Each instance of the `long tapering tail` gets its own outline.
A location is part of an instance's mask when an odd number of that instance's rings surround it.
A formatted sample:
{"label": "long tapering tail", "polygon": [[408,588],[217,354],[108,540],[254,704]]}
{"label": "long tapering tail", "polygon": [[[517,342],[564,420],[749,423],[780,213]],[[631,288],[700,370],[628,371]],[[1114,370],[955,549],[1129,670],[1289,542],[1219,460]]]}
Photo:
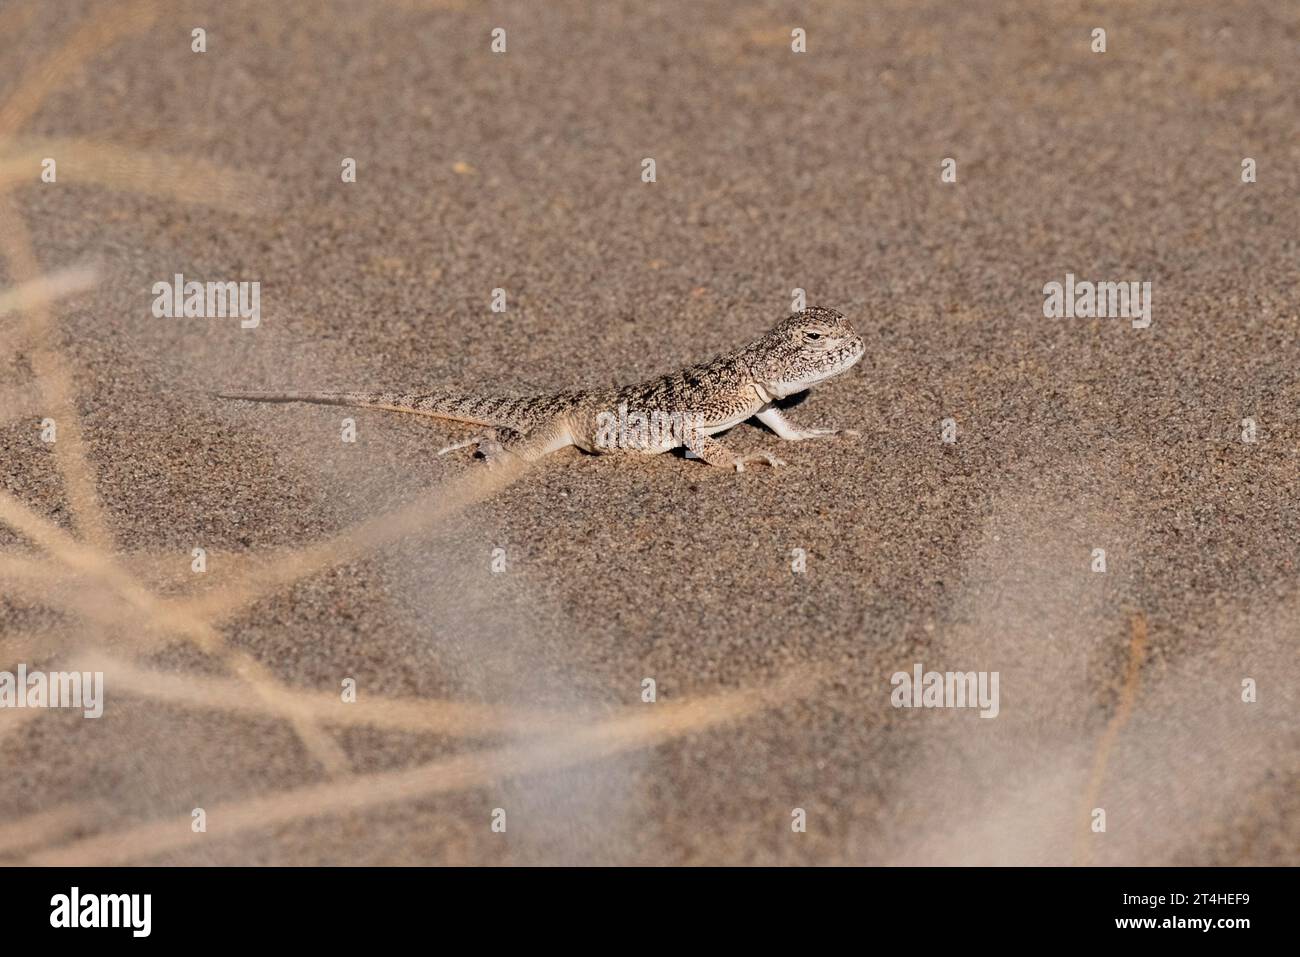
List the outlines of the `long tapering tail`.
{"label": "long tapering tail", "polygon": [[486,426],[501,426],[518,429],[526,425],[529,418],[526,414],[534,401],[529,399],[482,397],[447,391],[421,394],[390,392],[318,392],[228,391],[212,393],[219,398],[264,402],[300,402],[376,409],[428,416]]}

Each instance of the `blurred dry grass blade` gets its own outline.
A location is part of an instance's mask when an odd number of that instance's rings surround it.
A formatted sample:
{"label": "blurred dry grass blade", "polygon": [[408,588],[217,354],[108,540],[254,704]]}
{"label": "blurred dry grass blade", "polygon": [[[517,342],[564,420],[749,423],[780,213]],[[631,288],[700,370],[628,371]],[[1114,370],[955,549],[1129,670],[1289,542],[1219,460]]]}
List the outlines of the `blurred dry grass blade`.
{"label": "blurred dry grass blade", "polygon": [[281,688],[279,700],[263,700],[250,694],[246,684],[228,679],[144,669],[131,663],[98,654],[86,654],[69,665],[73,671],[101,671],[111,676],[113,691],[191,707],[282,717],[298,712],[316,723],[352,727],[365,726],[394,731],[473,737],[484,737],[505,733],[523,735],[554,734],[591,721],[591,715],[568,715],[479,704],[416,698],[392,698],[363,692],[355,703],[345,704],[336,692]]}
{"label": "blurred dry grass blade", "polygon": [[214,589],[194,599],[168,602],[168,607],[178,614],[215,622],[230,617],[259,598],[325,569],[349,561],[423,530],[510,485],[528,471],[529,463],[504,463],[491,469],[474,470],[431,490],[403,508],[363,521],[326,540],[269,563],[260,561],[247,565],[237,575],[233,584]]}
{"label": "blurred dry grass blade", "polygon": [[[158,16],[158,0],[136,0],[128,3],[108,5],[84,22],[56,53],[43,59],[40,67],[24,75],[16,90],[0,109],[0,141],[11,136],[20,129],[34,116],[50,93],[98,54],[128,35],[148,28]],[[23,17],[15,17],[15,22],[25,22]]]}
{"label": "blurred dry grass blade", "polygon": [[[57,350],[51,347],[48,333],[55,323],[49,304],[38,298],[26,305],[27,318],[14,329],[8,321],[0,323],[0,358],[20,348],[29,347],[28,359],[44,405],[43,415],[56,421],[60,433],[59,440],[53,447],[55,460],[63,478],[69,506],[84,537],[99,548],[112,548],[112,536],[97,492],[95,478],[81,428],[80,414],[75,401],[74,378],[69,367]],[[6,262],[11,280],[23,285],[41,280],[42,275],[27,227],[19,211],[6,195],[0,192],[0,253]]]}
{"label": "blurred dry grass blade", "polygon": [[0,290],[0,316],[22,311],[37,305],[45,305],[93,287],[98,282],[99,276],[97,268],[87,264],[62,269],[23,283],[10,289]]}
{"label": "blurred dry grass blade", "polygon": [[246,653],[228,647],[223,636],[205,621],[188,614],[183,610],[168,607],[113,562],[112,556],[94,547],[81,544],[61,529],[37,515],[7,493],[0,492],[0,520],[48,550],[52,555],[72,568],[86,573],[111,588],[131,606],[147,627],[173,627],[203,650],[221,656],[235,673],[250,684],[259,696],[278,707],[292,723],[295,731],[328,773],[340,773],[347,768],[347,759],[341,747],[307,718],[294,701],[282,698],[281,688],[266,666]]}
{"label": "blurred dry grass blade", "polygon": [[43,158],[55,158],[59,184],[87,184],[221,209],[230,212],[252,215],[277,209],[272,184],[256,174],[221,166],[201,159],[133,149],[106,142],[73,138],[44,138],[20,137],[0,143],[0,191],[21,184],[41,185],[39,175]]}
{"label": "blurred dry grass blade", "polygon": [[1075,848],[1076,865],[1087,864],[1090,858],[1091,843],[1088,839],[1093,836],[1089,828],[1093,809],[1099,805],[1109,758],[1121,731],[1130,720],[1137,697],[1141,679],[1141,669],[1146,657],[1147,625],[1144,614],[1138,613],[1132,617],[1128,659],[1116,711],[1109,721],[1098,744],[1086,793],[1081,823],[1077,827],[1078,838]]}
{"label": "blurred dry grass blade", "polygon": [[[629,750],[647,748],[686,734],[701,732],[807,695],[818,684],[818,672],[800,667],[765,687],[727,692],[692,700],[657,705],[652,709],[637,705],[630,714],[536,741],[447,758],[416,767],[304,787],[206,808],[209,820],[221,822],[220,838],[227,838],[253,830],[273,828],[325,815],[355,812],[407,800],[483,787],[503,779],[584,764]],[[108,865],[148,858],[217,838],[218,834],[193,833],[189,813],[91,837],[34,853],[25,862],[38,865]]]}

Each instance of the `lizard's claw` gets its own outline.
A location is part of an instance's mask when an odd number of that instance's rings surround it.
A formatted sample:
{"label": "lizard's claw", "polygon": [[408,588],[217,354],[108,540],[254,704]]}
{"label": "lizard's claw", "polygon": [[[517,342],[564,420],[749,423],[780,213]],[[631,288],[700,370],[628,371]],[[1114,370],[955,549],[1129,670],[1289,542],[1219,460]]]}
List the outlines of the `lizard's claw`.
{"label": "lizard's claw", "polygon": [[738,456],[734,459],[734,465],[735,469],[738,473],[744,471],[746,462],[756,462],[761,461],[774,468],[780,467],[786,464],[783,460],[768,452],[760,451]]}

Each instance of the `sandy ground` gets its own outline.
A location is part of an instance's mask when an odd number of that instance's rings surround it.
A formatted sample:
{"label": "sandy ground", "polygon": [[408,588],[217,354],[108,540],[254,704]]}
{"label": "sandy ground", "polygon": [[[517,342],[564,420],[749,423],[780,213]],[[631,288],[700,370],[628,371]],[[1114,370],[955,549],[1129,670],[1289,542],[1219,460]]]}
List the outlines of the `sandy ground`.
{"label": "sandy ground", "polygon": [[[0,7],[0,289],[87,262],[99,268],[96,287],[0,319],[0,668],[103,668],[105,715],[0,710],[0,861],[94,863],[443,863],[1296,864],[1300,858],[1297,680],[1300,426],[1297,209],[1300,6],[1275,3],[575,3],[386,2],[106,4],[9,0]],[[733,347],[788,313],[793,288],[852,317],[869,344],[866,360],[791,411],[798,423],[857,427],[860,439],[782,446],[789,468],[728,474],[676,456],[620,461],[565,451],[514,481],[485,479],[481,462],[434,452],[463,429],[412,417],[357,412],[357,442],[342,443],[340,409],[216,402],[207,388],[473,387],[515,392],[632,380]],[[1152,282],[1152,322],[1044,318],[1042,286],[1066,277]],[[238,319],[154,318],[152,284],[185,278],[261,282],[261,327],[241,330]],[[892,673],[928,669],[1000,673],[1000,714],[891,707]],[[740,425],[726,439],[738,451],[781,445],[759,426]],[[40,183],[41,158],[57,159],[57,182]],[[808,53],[791,53],[792,28],[807,30]],[[207,29],[207,53],[191,52],[192,27]],[[489,52],[496,26],[507,28],[507,53]],[[1257,160],[1258,182],[1241,182],[1242,158]],[[657,183],[640,181],[642,158],[656,159]],[[192,548],[208,550],[207,572],[191,571]],[[957,182],[940,182],[944,157],[957,160]],[[1089,50],[1096,26],[1107,28],[1107,52]]]}

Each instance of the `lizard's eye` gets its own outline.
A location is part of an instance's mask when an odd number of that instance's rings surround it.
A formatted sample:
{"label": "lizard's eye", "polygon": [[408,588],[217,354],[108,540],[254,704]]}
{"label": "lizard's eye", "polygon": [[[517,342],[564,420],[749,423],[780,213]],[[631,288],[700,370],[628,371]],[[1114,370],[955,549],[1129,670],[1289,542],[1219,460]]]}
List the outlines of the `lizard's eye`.
{"label": "lizard's eye", "polygon": [[822,338],[822,334],[814,331],[806,331],[804,334],[805,339],[809,341],[817,341]]}

